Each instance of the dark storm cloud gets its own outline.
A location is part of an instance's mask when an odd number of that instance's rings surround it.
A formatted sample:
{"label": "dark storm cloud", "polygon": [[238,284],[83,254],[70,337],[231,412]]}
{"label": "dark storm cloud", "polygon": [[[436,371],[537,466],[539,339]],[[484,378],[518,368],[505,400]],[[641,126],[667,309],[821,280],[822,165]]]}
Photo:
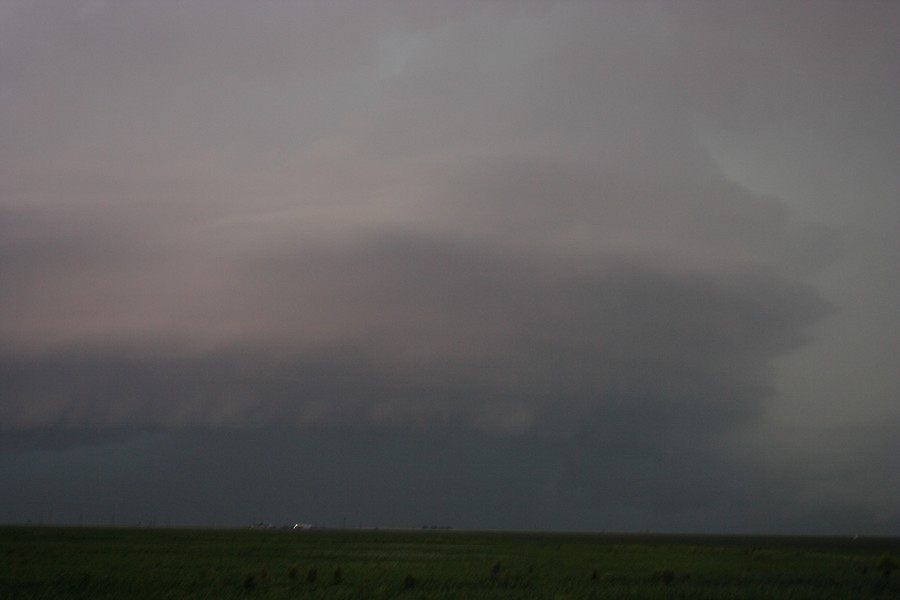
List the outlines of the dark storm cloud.
{"label": "dark storm cloud", "polygon": [[[221,456],[245,479],[275,460],[268,511],[283,514],[289,498],[312,502],[325,520],[341,517],[326,508],[345,492],[377,498],[363,522],[402,522],[439,516],[474,526],[603,527],[604,514],[623,527],[767,528],[760,506],[794,524],[817,510],[891,517],[890,497],[866,479],[857,498],[824,489],[828,500],[809,507],[791,475],[805,468],[779,453],[801,429],[780,428],[771,415],[792,402],[778,385],[813,380],[813,368],[778,377],[784,356],[812,346],[835,305],[817,285],[824,270],[847,251],[836,228],[767,189],[762,178],[734,181],[725,172],[742,172],[712,150],[753,138],[795,144],[816,156],[808,131],[832,142],[850,131],[890,148],[879,98],[895,92],[882,78],[893,66],[879,7],[768,5],[726,8],[722,3],[356,2],[297,4],[216,2],[121,4],[98,1],[7,5],[0,10],[0,420],[4,469],[34,495],[73,487],[65,472],[109,471],[98,486],[136,507],[147,503],[126,491],[144,470],[143,499],[157,483],[185,501],[190,480],[200,481],[204,499],[224,488],[244,507],[255,500],[228,480]],[[423,465],[443,464],[461,491],[442,504],[441,486]],[[399,508],[392,490],[410,481],[424,505]],[[874,443],[872,473],[885,473],[889,447]],[[184,476],[152,465],[155,453],[173,464],[190,457]],[[314,472],[319,492],[278,481]],[[465,506],[465,497],[490,498],[483,515]],[[870,447],[854,435],[855,461]],[[857,101],[838,94],[845,84],[856,90]],[[308,455],[304,468],[281,457]],[[533,499],[512,512],[515,496]],[[200,519],[196,504],[182,518]],[[29,464],[42,472],[28,483]]]}
{"label": "dark storm cloud", "polygon": [[[617,263],[571,272],[463,245],[406,236],[380,239],[329,255],[301,255],[265,261],[250,285],[266,298],[297,298],[313,280],[336,319],[354,315],[361,323],[344,338],[287,348],[231,347],[191,357],[162,348],[142,350],[98,345],[45,354],[4,357],[3,422],[10,428],[56,425],[125,426],[254,425],[289,422],[301,425],[339,422],[414,425],[450,424],[515,434],[548,426],[569,428],[595,414],[612,432],[626,425],[640,431],[650,422],[688,427],[700,417],[711,432],[758,411],[771,358],[803,341],[808,325],[822,314],[823,305],[811,290],[766,273],[691,274]],[[285,326],[303,329],[305,304],[284,305],[280,299],[271,312],[297,313]]]}
{"label": "dark storm cloud", "polygon": [[[268,428],[264,429],[184,429],[172,432],[132,432],[127,438],[84,444],[56,453],[40,450],[7,452],[0,456],[0,476],[20,486],[20,493],[7,496],[3,506],[7,518],[37,522],[247,525],[261,521],[286,524],[302,521],[325,526],[395,526],[450,525],[473,528],[630,530],[717,532],[779,531],[800,533],[851,532],[872,535],[894,530],[897,525],[862,502],[844,498],[795,503],[791,495],[808,490],[806,480],[778,482],[719,447],[720,455],[650,454],[528,437],[494,438],[443,431],[401,431]],[[691,459],[693,468],[685,470],[680,463]]]}

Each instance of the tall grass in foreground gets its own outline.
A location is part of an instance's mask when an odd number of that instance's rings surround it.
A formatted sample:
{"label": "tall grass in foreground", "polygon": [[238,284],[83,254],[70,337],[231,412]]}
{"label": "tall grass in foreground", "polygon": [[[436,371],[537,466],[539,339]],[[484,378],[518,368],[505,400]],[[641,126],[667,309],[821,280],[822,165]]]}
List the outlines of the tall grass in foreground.
{"label": "tall grass in foreground", "polygon": [[4,527],[0,529],[0,600],[60,598],[322,598],[536,599],[591,598],[808,598],[813,599],[900,598],[900,540],[842,540],[819,538],[753,538],[485,533],[441,531],[345,531],[193,530],[187,529]]}

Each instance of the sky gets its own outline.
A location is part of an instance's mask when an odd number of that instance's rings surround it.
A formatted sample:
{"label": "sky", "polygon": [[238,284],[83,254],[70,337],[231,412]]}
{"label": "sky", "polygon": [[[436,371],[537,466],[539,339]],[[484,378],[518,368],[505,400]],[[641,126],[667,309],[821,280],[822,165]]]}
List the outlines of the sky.
{"label": "sky", "polygon": [[900,236],[900,3],[885,1],[540,1],[344,0],[320,2],[13,0],[0,3],[0,482],[0,522],[225,525],[305,522],[325,526],[665,532],[900,535],[900,369]]}

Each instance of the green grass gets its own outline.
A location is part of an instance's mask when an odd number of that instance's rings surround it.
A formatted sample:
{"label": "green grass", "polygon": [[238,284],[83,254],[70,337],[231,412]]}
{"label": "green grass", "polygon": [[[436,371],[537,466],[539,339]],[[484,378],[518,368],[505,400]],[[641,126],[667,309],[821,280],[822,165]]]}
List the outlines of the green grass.
{"label": "green grass", "polygon": [[900,540],[868,539],[792,538],[495,533],[441,531],[343,530],[306,531],[57,527],[10,527],[0,527],[0,599],[99,598],[346,598],[502,599],[507,598],[689,598],[693,599],[788,598],[900,598],[900,571],[893,567],[900,556]]}

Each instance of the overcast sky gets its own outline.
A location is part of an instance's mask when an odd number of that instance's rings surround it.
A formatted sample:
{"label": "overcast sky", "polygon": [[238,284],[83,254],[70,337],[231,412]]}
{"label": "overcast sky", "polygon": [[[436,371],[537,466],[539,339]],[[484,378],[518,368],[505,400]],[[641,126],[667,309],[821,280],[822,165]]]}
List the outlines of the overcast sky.
{"label": "overcast sky", "polygon": [[331,525],[900,535],[900,241],[900,3],[888,1],[540,1],[347,0],[315,2],[27,0],[0,2],[0,482],[0,522],[139,522],[235,525],[261,521]]}

